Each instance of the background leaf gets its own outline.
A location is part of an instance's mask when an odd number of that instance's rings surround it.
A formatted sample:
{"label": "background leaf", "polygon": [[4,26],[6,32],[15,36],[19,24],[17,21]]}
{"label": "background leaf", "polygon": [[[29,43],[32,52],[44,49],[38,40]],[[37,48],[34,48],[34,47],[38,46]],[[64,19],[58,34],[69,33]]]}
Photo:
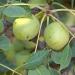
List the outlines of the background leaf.
{"label": "background leaf", "polygon": [[[15,65],[11,62],[8,61],[5,56],[3,52],[1,50],[0,53],[0,64],[2,64],[11,68],[15,68]],[[0,72],[4,72],[9,70],[5,68],[0,65]]]}
{"label": "background leaf", "polygon": [[0,50],[1,48],[4,52],[8,60],[12,60],[14,58],[15,52],[13,46],[10,42],[10,41],[6,36],[2,35],[1,37],[0,35]]}
{"label": "background leaf", "polygon": [[72,57],[75,57],[75,39],[72,40],[70,45],[71,45]]}
{"label": "background leaf", "polygon": [[1,37],[0,35],[0,49],[4,50],[4,51],[8,50],[9,46],[10,46],[10,42],[8,38],[6,36],[2,35]]}
{"label": "background leaf", "polygon": [[45,59],[45,57],[46,59],[49,53],[49,51],[47,50],[40,50],[42,51],[37,51],[37,52],[32,54],[32,55],[26,63],[25,68],[28,69],[33,69],[42,64]]}
{"label": "background leaf", "polygon": [[72,53],[71,49],[69,45],[68,45],[60,52],[54,52],[53,50],[51,57],[51,58],[56,64],[60,64],[60,70],[61,70],[67,67],[70,63],[72,55]]}
{"label": "background leaf", "polygon": [[0,4],[5,4],[7,1],[8,0],[0,0]]}

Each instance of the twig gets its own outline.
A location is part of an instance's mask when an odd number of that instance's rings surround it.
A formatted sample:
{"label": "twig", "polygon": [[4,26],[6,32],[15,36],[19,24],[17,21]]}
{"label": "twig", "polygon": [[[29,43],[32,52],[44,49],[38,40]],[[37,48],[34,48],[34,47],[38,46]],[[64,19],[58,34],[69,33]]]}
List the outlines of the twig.
{"label": "twig", "polygon": [[71,37],[70,41],[69,39],[69,45],[70,43],[74,37]]}
{"label": "twig", "polygon": [[74,6],[74,0],[71,0],[71,8],[75,7]]}
{"label": "twig", "polygon": [[23,75],[21,74],[16,71],[12,69],[7,66],[4,65],[0,63],[1,66],[6,68],[15,73],[19,75]]}
{"label": "twig", "polygon": [[49,16],[47,16],[47,25],[49,25]]}
{"label": "twig", "polygon": [[35,49],[35,53],[36,53],[38,45],[40,34],[43,22],[46,16],[45,13],[43,17],[44,18],[42,18],[40,26],[38,35],[36,45]]}
{"label": "twig", "polygon": [[49,10],[54,13],[57,12],[65,11],[66,13],[66,11],[69,12],[75,12],[75,10],[69,9],[56,9],[52,10]]}
{"label": "twig", "polygon": [[71,14],[75,16],[75,13],[74,12],[69,10],[68,8],[61,4],[56,2],[53,2],[53,4],[57,5],[63,8],[68,10]]}
{"label": "twig", "polygon": [[[9,4],[1,5],[0,8],[8,6],[17,6],[21,5],[22,6],[26,5],[31,6],[36,5],[36,7],[40,9],[40,10],[44,10],[42,9],[44,8],[40,7],[41,6],[45,4],[34,4],[24,3],[11,3],[13,4]],[[37,5],[39,5],[41,5],[39,6]]]}

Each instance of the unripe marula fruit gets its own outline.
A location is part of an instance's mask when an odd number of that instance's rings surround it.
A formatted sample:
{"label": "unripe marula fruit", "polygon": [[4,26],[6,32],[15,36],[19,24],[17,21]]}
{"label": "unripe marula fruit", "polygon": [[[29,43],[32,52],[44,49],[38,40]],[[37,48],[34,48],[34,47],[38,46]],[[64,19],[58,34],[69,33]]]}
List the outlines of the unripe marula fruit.
{"label": "unripe marula fruit", "polygon": [[30,40],[34,38],[38,33],[40,25],[38,19],[34,16],[32,15],[31,17],[23,18],[19,18],[14,21],[13,26],[13,32],[16,38],[20,40],[24,40],[22,41],[26,40]]}
{"label": "unripe marula fruit", "polygon": [[68,43],[70,35],[69,34],[69,33],[66,28],[61,25],[61,24],[57,22],[52,22],[54,23],[49,24],[46,28],[44,32],[44,38],[48,46],[54,50],[59,51],[60,50]]}

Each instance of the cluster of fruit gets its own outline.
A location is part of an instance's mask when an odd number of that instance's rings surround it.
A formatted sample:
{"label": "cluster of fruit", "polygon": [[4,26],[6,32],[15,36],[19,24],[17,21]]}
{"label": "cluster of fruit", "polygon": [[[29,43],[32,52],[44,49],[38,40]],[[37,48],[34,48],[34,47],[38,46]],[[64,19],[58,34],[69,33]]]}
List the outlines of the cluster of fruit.
{"label": "cluster of fruit", "polygon": [[[60,50],[68,43],[69,39],[70,36],[68,30],[67,32],[66,28],[62,27],[62,25],[61,24],[57,22],[54,22],[50,24],[45,28],[44,35],[44,39],[47,44],[49,47],[50,48],[52,48],[54,50]],[[20,40],[24,40],[22,41],[27,40],[31,40],[32,39],[38,34],[39,30],[40,24],[38,20],[35,16],[31,16],[33,17],[23,18],[19,18],[14,21],[13,26],[13,32],[16,38]]]}

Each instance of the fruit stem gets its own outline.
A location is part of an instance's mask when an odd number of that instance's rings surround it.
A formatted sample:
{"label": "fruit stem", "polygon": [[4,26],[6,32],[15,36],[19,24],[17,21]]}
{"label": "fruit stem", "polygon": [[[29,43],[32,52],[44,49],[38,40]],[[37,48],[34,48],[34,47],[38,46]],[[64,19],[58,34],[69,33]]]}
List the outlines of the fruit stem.
{"label": "fruit stem", "polygon": [[15,73],[19,75],[23,75],[18,72],[12,69],[7,66],[4,65],[0,63],[0,66],[4,67]]}
{"label": "fruit stem", "polygon": [[[35,6],[39,8],[40,9],[44,9],[42,7],[38,6],[39,4],[35,4],[23,3],[11,3],[13,4],[9,4],[1,5],[0,8],[8,6],[12,5],[10,6],[14,6],[18,5],[16,6],[23,5],[21,6],[27,5],[32,6],[33,5],[37,5]],[[45,4],[40,4],[40,5],[44,5]]]}
{"label": "fruit stem", "polygon": [[15,68],[12,74],[13,75],[14,75],[15,72],[14,71],[15,71],[25,66],[27,63],[26,63],[22,65],[21,65],[16,68]]}
{"label": "fruit stem", "polygon": [[72,0],[71,3],[71,8],[75,7],[74,6],[74,0]]}
{"label": "fruit stem", "polygon": [[61,70],[60,70],[58,71],[57,71],[59,75],[61,75]]}
{"label": "fruit stem", "polygon": [[63,27],[74,37],[75,37],[73,33],[65,26],[64,25],[62,22],[51,14],[48,15],[50,16],[62,25],[62,27]]}
{"label": "fruit stem", "polygon": [[[66,13],[66,11],[70,12],[75,12],[75,10],[69,9],[55,9],[53,10],[49,10],[53,13],[63,11],[65,11]],[[73,14],[75,15],[74,13]]]}
{"label": "fruit stem", "polygon": [[69,45],[70,43],[74,37],[71,37],[70,41],[69,39]]}
{"label": "fruit stem", "polygon": [[49,25],[49,16],[47,16],[47,25]]}
{"label": "fruit stem", "polygon": [[34,53],[36,53],[39,41],[40,34],[43,22],[46,16],[46,14],[44,14],[44,16],[42,18],[40,25],[39,31],[37,39],[36,45]]}

